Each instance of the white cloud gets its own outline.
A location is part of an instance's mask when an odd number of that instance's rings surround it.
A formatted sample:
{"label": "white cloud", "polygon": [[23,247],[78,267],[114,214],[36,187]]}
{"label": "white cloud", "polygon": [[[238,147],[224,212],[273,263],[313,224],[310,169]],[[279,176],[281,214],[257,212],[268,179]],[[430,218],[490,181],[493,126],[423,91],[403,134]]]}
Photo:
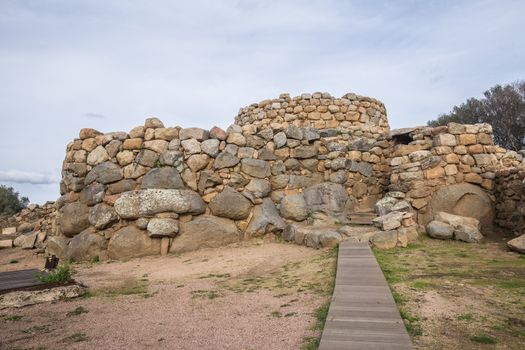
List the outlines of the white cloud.
{"label": "white cloud", "polygon": [[14,170],[8,170],[6,171],[0,170],[0,181],[15,183],[26,184],[24,183],[33,184],[55,184],[60,182],[59,174],[49,174],[45,173],[33,172]]}

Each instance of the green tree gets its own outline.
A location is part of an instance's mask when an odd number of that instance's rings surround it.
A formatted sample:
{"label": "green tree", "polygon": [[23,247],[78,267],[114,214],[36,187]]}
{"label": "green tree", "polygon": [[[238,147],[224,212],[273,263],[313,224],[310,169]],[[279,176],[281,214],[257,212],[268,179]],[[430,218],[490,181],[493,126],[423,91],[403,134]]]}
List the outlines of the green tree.
{"label": "green tree", "polygon": [[5,185],[0,185],[0,215],[3,214],[11,215],[16,213],[26,207],[30,200],[26,197],[20,197],[18,192],[17,192],[11,187],[3,186]]}
{"label": "green tree", "polygon": [[483,123],[490,123],[493,127],[494,139],[495,143],[508,149],[519,150],[523,148],[525,144],[525,81],[518,81],[505,85],[497,85],[484,92],[484,98],[479,99],[471,98],[458,106],[454,106],[450,113],[441,115],[436,119],[428,122],[428,126],[436,126],[445,125],[451,122],[466,124]]}

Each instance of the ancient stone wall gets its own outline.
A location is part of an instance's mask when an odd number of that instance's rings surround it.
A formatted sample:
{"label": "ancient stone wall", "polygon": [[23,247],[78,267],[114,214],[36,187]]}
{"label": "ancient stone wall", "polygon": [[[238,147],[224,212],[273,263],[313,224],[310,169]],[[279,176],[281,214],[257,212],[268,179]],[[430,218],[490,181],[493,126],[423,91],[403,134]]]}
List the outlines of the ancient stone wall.
{"label": "ancient stone wall", "polygon": [[494,145],[491,126],[487,124],[466,125],[451,123],[447,126],[435,127],[419,127],[392,131],[392,138],[395,143],[391,163],[390,190],[403,193],[405,198],[418,213],[418,222],[423,226],[432,220],[435,211],[447,211],[460,215],[477,217],[486,225],[492,224],[493,212],[492,207],[495,201],[494,193],[494,183],[497,169],[521,165],[522,157],[516,153]]}
{"label": "ancient stone wall", "polygon": [[58,201],[56,236],[48,245],[49,251],[73,258],[108,257],[117,259],[168,251],[180,252],[208,246],[215,246],[271,232],[281,232],[288,222],[319,224],[345,223],[348,211],[370,210],[386,191],[389,184],[392,143],[388,141],[389,129],[383,104],[376,100],[351,94],[336,99],[325,93],[313,93],[291,98],[285,93],[275,100],[266,100],[241,109],[235,123],[225,131],[215,127],[210,130],[195,128],[166,127],[154,117],[128,132],[101,133],[92,129],[82,129],[78,138],[68,144],[62,172],[61,195]]}
{"label": "ancient stone wall", "polygon": [[496,173],[495,191],[496,201],[496,222],[499,226],[510,229],[517,235],[525,233],[525,170],[522,166],[517,168],[513,168],[501,170]]}

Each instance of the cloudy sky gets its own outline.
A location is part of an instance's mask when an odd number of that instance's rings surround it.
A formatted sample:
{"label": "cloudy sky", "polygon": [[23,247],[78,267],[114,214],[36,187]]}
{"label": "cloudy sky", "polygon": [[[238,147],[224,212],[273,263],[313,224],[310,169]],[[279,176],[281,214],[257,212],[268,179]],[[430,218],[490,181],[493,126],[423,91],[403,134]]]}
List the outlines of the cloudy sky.
{"label": "cloudy sky", "polygon": [[227,127],[242,106],[287,92],[294,96],[304,92],[325,91],[337,96],[352,92],[377,98],[385,102],[392,128],[424,124],[469,97],[480,97],[489,86],[525,78],[525,47],[522,34],[525,2],[521,0],[430,1],[298,0],[261,1],[255,0],[164,1],[72,0],[0,0],[0,184],[10,185],[37,204],[59,197],[58,183],[66,144],[77,136],[81,127],[92,127],[105,132],[132,129],[149,116],[158,116],[169,126]]}

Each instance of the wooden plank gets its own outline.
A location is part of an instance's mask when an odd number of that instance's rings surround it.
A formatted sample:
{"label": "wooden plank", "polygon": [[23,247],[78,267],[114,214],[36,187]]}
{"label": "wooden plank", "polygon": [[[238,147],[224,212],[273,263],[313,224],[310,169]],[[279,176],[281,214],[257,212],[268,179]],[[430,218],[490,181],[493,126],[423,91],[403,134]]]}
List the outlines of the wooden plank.
{"label": "wooden plank", "polygon": [[37,269],[30,269],[28,270],[13,271],[3,272],[0,273],[0,292],[5,291],[24,288],[29,287],[45,284],[35,277],[43,272]]}
{"label": "wooden plank", "polygon": [[375,258],[367,243],[358,243],[346,241],[340,244],[337,267],[336,282],[332,299],[319,347],[320,350],[358,349],[369,350],[413,350],[413,347],[387,283]]}

